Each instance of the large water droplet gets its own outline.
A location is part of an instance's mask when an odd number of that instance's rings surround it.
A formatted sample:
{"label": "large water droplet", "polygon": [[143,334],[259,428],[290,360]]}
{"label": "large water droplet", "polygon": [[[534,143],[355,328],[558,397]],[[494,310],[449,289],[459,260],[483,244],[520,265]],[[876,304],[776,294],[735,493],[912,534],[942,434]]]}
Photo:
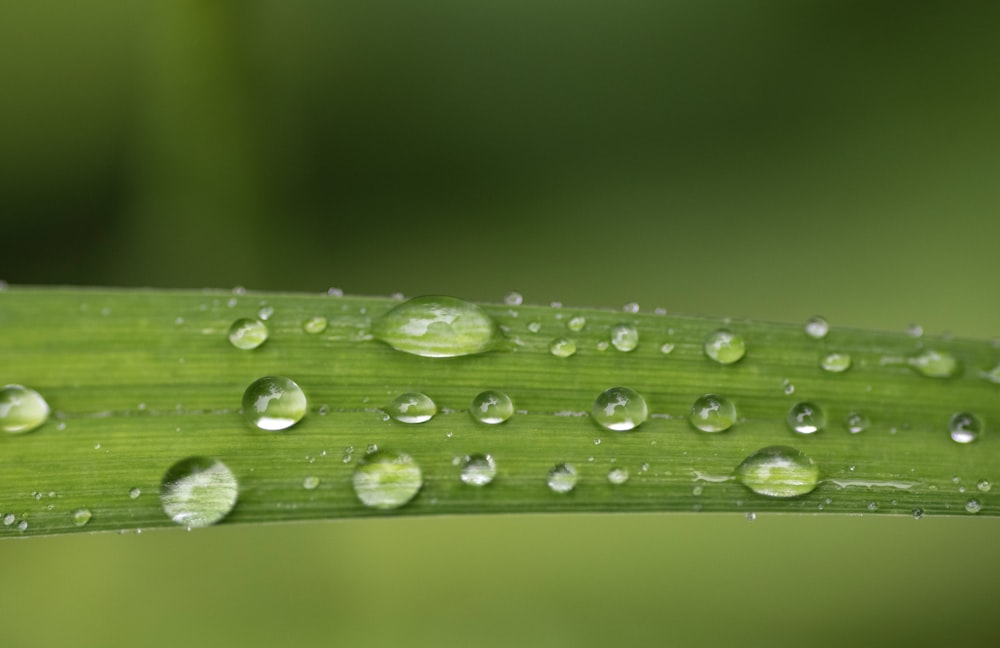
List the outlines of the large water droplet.
{"label": "large water droplet", "polygon": [[704,352],[711,359],[721,364],[727,365],[737,362],[743,358],[746,352],[745,343],[742,337],[728,330],[720,329],[709,334],[704,343]]}
{"label": "large water droplet", "polygon": [[648,419],[648,409],[645,399],[636,391],[627,387],[613,387],[603,392],[596,398],[591,411],[593,419],[600,425],[608,430],[621,431],[628,431],[637,427]]}
{"label": "large water droplet", "polygon": [[462,464],[460,478],[463,483],[475,486],[485,486],[492,482],[496,474],[496,467],[494,459],[491,455],[476,454],[466,457]]}
{"label": "large water droplet", "polygon": [[482,353],[493,349],[502,338],[495,321],[477,305],[455,298],[443,296],[425,296],[411,299],[395,307],[376,320],[373,325],[373,334],[376,338],[398,350],[424,357],[453,357]]}
{"label": "large water droplet", "polygon": [[627,352],[633,351],[638,346],[639,340],[639,334],[636,328],[630,324],[622,323],[611,328],[611,343],[618,351]]}
{"label": "large water droplet", "polygon": [[819,469],[809,457],[797,449],[785,446],[772,446],[758,450],[746,458],[736,469],[735,476],[743,484],[756,493],[770,497],[787,498],[804,495],[815,489],[819,479]]}
{"label": "large water droplet", "polygon": [[428,421],[437,413],[437,407],[433,400],[425,394],[418,392],[408,392],[398,396],[386,407],[386,411],[394,420],[404,423],[416,424]]}
{"label": "large water droplet", "polygon": [[328,321],[326,317],[322,316],[314,316],[307,319],[303,322],[303,329],[307,334],[316,335],[322,333],[328,328]]}
{"label": "large water droplet", "polygon": [[851,367],[852,361],[850,354],[839,352],[833,352],[825,355],[821,358],[820,365],[823,370],[833,373],[841,373],[846,371]]}
{"label": "large water droplet", "polygon": [[160,497],[163,510],[174,522],[190,529],[212,525],[227,516],[236,504],[239,490],[236,478],[226,465],[216,459],[207,457],[189,457],[176,463],[167,470],[160,485]]}
{"label": "large water droplet", "polygon": [[249,350],[257,348],[267,341],[269,333],[267,326],[264,322],[257,319],[247,318],[241,318],[233,322],[229,330],[228,335],[229,340],[234,347],[243,350]]}
{"label": "large water droplet", "polygon": [[620,485],[626,483],[630,477],[629,472],[627,469],[620,467],[610,469],[607,475],[607,480],[614,485]]}
{"label": "large water droplet", "polygon": [[802,434],[813,434],[824,429],[826,422],[826,417],[822,408],[815,404],[810,402],[800,402],[793,406],[789,411],[787,419],[789,425],[793,431]]}
{"label": "large water droplet", "polygon": [[961,366],[957,358],[949,352],[927,349],[916,355],[912,356],[908,359],[909,365],[920,374],[935,378],[947,378],[955,376],[960,372]]}
{"label": "large water droplet", "polygon": [[470,415],[476,420],[482,423],[493,425],[502,423],[509,419],[514,413],[514,405],[509,396],[503,392],[496,390],[486,390],[475,396],[470,407]]}
{"label": "large water droplet", "polygon": [[6,432],[15,434],[29,432],[38,428],[47,420],[50,410],[48,404],[39,393],[22,385],[10,384],[0,389],[0,429]]}
{"label": "large water droplet", "polygon": [[353,485],[356,496],[366,506],[378,509],[395,509],[407,504],[416,496],[423,484],[421,469],[408,454],[393,455],[382,452],[374,452],[360,461],[353,475]]}
{"label": "large water droplet", "polygon": [[92,514],[90,510],[86,509],[78,509],[72,513],[73,524],[78,527],[84,527],[92,518]]}
{"label": "large water droplet", "polygon": [[712,394],[707,394],[697,399],[692,406],[689,418],[692,425],[699,430],[711,433],[726,431],[735,423],[737,416],[736,408],[732,401],[725,397]]}
{"label": "large water droplet", "polygon": [[568,493],[575,488],[577,481],[577,474],[575,468],[569,464],[562,463],[556,465],[551,468],[548,474],[547,481],[548,486],[554,493]]}
{"label": "large water droplet", "polygon": [[967,444],[977,440],[981,434],[983,426],[981,420],[974,414],[967,412],[960,412],[953,415],[949,422],[949,429],[952,440],[958,443]]}
{"label": "large water droplet", "polygon": [[821,339],[827,336],[829,329],[828,323],[822,316],[816,316],[807,320],[804,329],[807,335],[815,339]]}
{"label": "large water droplet", "polygon": [[564,358],[569,357],[575,354],[577,350],[577,346],[575,342],[566,338],[559,338],[552,341],[549,348],[552,355],[557,357]]}
{"label": "large water droplet", "polygon": [[264,430],[275,431],[287,429],[303,418],[307,409],[307,400],[301,388],[289,378],[278,376],[265,376],[255,381],[245,390],[242,403],[245,418],[253,425]]}

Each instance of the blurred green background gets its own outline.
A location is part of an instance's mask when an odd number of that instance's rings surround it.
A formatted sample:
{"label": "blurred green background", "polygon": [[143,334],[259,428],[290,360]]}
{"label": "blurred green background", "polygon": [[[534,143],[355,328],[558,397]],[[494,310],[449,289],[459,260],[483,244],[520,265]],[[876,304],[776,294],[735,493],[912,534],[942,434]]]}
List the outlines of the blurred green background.
{"label": "blurred green background", "polygon": [[[897,329],[918,321],[928,332],[987,338],[999,334],[1000,50],[1000,3],[702,1],[609,3],[556,1],[456,2],[63,1],[1,2],[0,13],[0,278],[18,283],[324,291],[332,285],[354,294],[445,293],[491,302],[516,289],[530,302],[616,307],[630,300],[675,312],[797,321],[821,312],[835,325]],[[3,646],[299,645],[434,646],[997,645],[992,616],[1000,566],[993,553],[1000,531],[996,520],[776,517],[680,515],[560,516],[380,520],[10,541],[0,544]]]}

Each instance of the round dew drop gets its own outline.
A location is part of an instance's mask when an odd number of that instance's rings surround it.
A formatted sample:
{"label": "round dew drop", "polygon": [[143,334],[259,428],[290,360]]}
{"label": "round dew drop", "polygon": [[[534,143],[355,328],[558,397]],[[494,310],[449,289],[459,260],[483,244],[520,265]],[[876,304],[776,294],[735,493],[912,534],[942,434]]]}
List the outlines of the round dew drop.
{"label": "round dew drop", "polygon": [[92,518],[92,514],[90,510],[86,509],[78,509],[72,513],[73,524],[78,527],[82,527],[89,523]]}
{"label": "round dew drop", "polygon": [[228,331],[228,337],[231,344],[238,349],[245,350],[250,350],[258,348],[267,341],[269,334],[267,326],[263,321],[257,319],[247,318],[242,318],[233,322]]}
{"label": "round dew drop", "polygon": [[244,392],[242,403],[244,415],[248,422],[262,430],[277,431],[287,429],[302,419],[307,409],[307,401],[301,387],[289,378],[278,376],[265,376],[251,383]]}
{"label": "round dew drop", "polygon": [[566,338],[559,338],[552,341],[549,348],[552,355],[561,358],[566,358],[575,354],[577,350],[577,346],[575,342]]}
{"label": "round dew drop", "polygon": [[386,413],[395,420],[403,423],[416,424],[428,421],[438,412],[435,402],[428,395],[418,392],[409,392],[397,396],[386,408]]}
{"label": "round dew drop", "polygon": [[870,424],[868,418],[859,412],[851,412],[845,419],[844,424],[847,430],[852,434],[857,434],[866,430]]}
{"label": "round dew drop", "polygon": [[630,476],[628,469],[617,467],[610,470],[607,475],[608,482],[614,485],[621,485],[627,482]]}
{"label": "round dew drop", "polygon": [[639,341],[639,334],[636,328],[629,324],[622,323],[611,328],[611,343],[618,351],[625,352],[630,352],[637,348]]}
{"label": "round dew drop", "polygon": [[809,457],[797,449],[785,446],[771,446],[759,450],[750,455],[736,468],[735,477],[745,486],[756,493],[770,497],[787,498],[805,495],[816,488],[819,478],[819,469]]}
{"label": "round dew drop", "polygon": [[712,394],[706,394],[695,401],[691,409],[689,420],[694,427],[701,431],[711,433],[721,432],[727,430],[735,423],[737,416],[736,408],[732,401],[725,397]]}
{"label": "round dew drop", "polygon": [[161,482],[160,497],[163,510],[172,521],[189,529],[209,526],[221,520],[229,514],[237,502],[239,490],[236,478],[227,466],[217,459],[206,457],[189,457],[176,463],[167,470]]}
{"label": "round dew drop", "polygon": [[308,476],[303,479],[303,488],[307,490],[313,490],[317,488],[320,483],[320,478],[313,476]]}
{"label": "round dew drop", "polygon": [[746,352],[745,342],[742,337],[728,330],[720,329],[709,334],[704,343],[704,352],[711,359],[721,364],[726,365],[736,363],[744,357]]}
{"label": "round dew drop", "polygon": [[476,455],[467,456],[462,463],[460,478],[463,483],[470,485],[479,487],[487,485],[491,483],[495,477],[497,472],[495,462],[491,455],[476,454]]}
{"label": "round dew drop", "polygon": [[550,470],[547,477],[547,484],[550,490],[556,493],[564,494],[572,491],[575,487],[578,479],[576,470],[572,465],[563,463],[553,466]]}
{"label": "round dew drop", "polygon": [[815,339],[821,339],[826,337],[829,331],[829,326],[827,321],[821,316],[816,316],[807,320],[804,329],[808,336]]}
{"label": "round dew drop", "polygon": [[360,461],[353,474],[353,487],[356,495],[363,505],[371,508],[383,510],[399,508],[410,502],[422,488],[423,482],[421,469],[411,457],[405,454],[393,455],[382,452],[374,452]]}
{"label": "round dew drop", "polygon": [[823,370],[833,373],[841,373],[846,371],[852,366],[852,360],[850,354],[839,352],[834,352],[825,355],[821,358],[820,365]]}
{"label": "round dew drop", "polygon": [[951,439],[957,443],[966,444],[974,442],[981,436],[983,427],[982,421],[974,414],[967,412],[960,412],[953,415],[949,422],[949,428]]}
{"label": "round dew drop", "polygon": [[303,330],[310,335],[316,335],[325,331],[328,326],[328,321],[326,317],[320,316],[314,316],[307,319],[303,323]]}
{"label": "round dew drop", "polygon": [[50,409],[47,403],[39,393],[22,385],[10,384],[0,389],[0,429],[8,433],[17,434],[29,432],[36,429],[46,422],[50,413]]}
{"label": "round dew drop", "polygon": [[969,513],[978,513],[982,510],[982,506],[981,502],[975,499],[969,499],[965,505],[965,510]]}
{"label": "round dew drop", "polygon": [[631,431],[647,420],[648,416],[648,406],[642,395],[629,387],[612,387],[603,392],[596,398],[591,411],[593,419],[603,428],[615,431]]}
{"label": "round dew drop", "polygon": [[908,363],[917,372],[925,376],[935,378],[949,378],[958,375],[961,369],[961,365],[955,356],[948,352],[943,352],[932,349],[928,349],[909,358]]}
{"label": "round dew drop", "polygon": [[577,315],[570,318],[567,322],[567,329],[573,332],[579,332],[583,330],[586,325],[587,321],[584,316]]}
{"label": "round dew drop", "polygon": [[469,412],[473,419],[481,423],[492,425],[500,424],[508,420],[514,413],[514,404],[508,395],[501,391],[493,390],[487,390],[476,395],[472,401]]}
{"label": "round dew drop", "polygon": [[426,296],[413,298],[396,306],[373,322],[373,334],[375,338],[400,351],[424,357],[452,357],[476,354],[492,350],[502,338],[496,323],[486,312],[477,305],[455,298],[443,296]]}
{"label": "round dew drop", "polygon": [[825,427],[826,421],[826,417],[824,411],[817,405],[810,402],[799,402],[790,409],[787,419],[789,425],[792,430],[800,434],[809,435],[820,431]]}

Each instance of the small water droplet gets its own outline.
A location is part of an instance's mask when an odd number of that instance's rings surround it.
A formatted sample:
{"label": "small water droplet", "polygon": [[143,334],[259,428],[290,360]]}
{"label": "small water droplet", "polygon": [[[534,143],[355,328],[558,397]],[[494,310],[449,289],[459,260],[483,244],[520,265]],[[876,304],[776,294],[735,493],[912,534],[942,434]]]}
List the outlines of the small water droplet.
{"label": "small water droplet", "polygon": [[376,452],[365,457],[358,465],[353,474],[353,488],[358,499],[367,507],[384,510],[399,508],[410,502],[423,486],[422,472],[418,464],[407,454],[394,455]]}
{"label": "small water droplet", "polygon": [[0,429],[8,433],[16,434],[29,432],[36,429],[45,423],[51,410],[44,398],[35,390],[16,384],[9,384],[0,389]]}
{"label": "small water droplet", "polygon": [[668,342],[666,342],[661,345],[660,350],[661,354],[667,355],[671,354],[675,348],[675,344]]}
{"label": "small water droplet", "polygon": [[748,512],[746,515],[746,519],[748,522],[752,522],[756,520],[758,515],[754,512]]}
{"label": "small water droplet", "polygon": [[226,465],[214,458],[197,456],[180,460],[167,470],[160,484],[160,499],[163,510],[172,521],[189,529],[209,526],[223,519],[235,506],[239,491],[236,478]]}
{"label": "small water droplet", "polygon": [[927,349],[909,358],[908,363],[914,370],[925,376],[936,378],[948,378],[956,376],[960,372],[961,366],[956,357],[948,352]]}
{"label": "small water droplet", "polygon": [[829,331],[829,326],[827,321],[821,316],[816,316],[807,320],[804,329],[808,336],[815,339],[821,339],[826,337]]}
{"label": "small water droplet", "polygon": [[799,402],[791,408],[788,414],[787,421],[792,430],[800,434],[810,435],[820,431],[825,427],[826,421],[825,413],[820,406],[810,402]]}
{"label": "small water droplet", "polygon": [[305,320],[302,325],[305,332],[312,335],[320,334],[326,330],[328,326],[328,321],[326,317],[317,315],[318,316],[313,316]]}
{"label": "small water droplet", "polygon": [[704,343],[704,352],[711,359],[721,364],[726,365],[736,363],[744,357],[746,352],[745,342],[742,337],[728,330],[720,329],[709,334]]}
{"label": "small water droplet", "polygon": [[783,381],[783,393],[786,395],[790,395],[794,394],[795,390],[795,386],[787,379]]}
{"label": "small water droplet", "polygon": [[258,319],[265,321],[269,319],[273,316],[274,312],[274,308],[270,306],[265,305],[259,309],[258,314]]}
{"label": "small water droplet", "polygon": [[21,520],[17,525],[17,529],[21,532],[25,532],[28,528],[29,526],[27,521],[25,520]]}
{"label": "small water droplet", "polygon": [[267,341],[269,334],[268,328],[264,322],[257,319],[247,318],[241,318],[233,322],[229,329],[228,336],[229,340],[234,347],[243,350],[249,350],[257,348]]}
{"label": "small water droplet", "polygon": [[879,507],[878,503],[873,501],[872,501],[867,504],[867,510],[873,512],[878,511]]}
{"label": "small water droplet", "polygon": [[460,478],[463,483],[475,486],[484,486],[490,484],[493,480],[496,474],[496,467],[494,459],[491,455],[477,454],[466,457],[463,462],[460,474]]}
{"label": "small water droplet", "polygon": [[982,421],[975,415],[968,412],[960,412],[953,415],[950,420],[949,425],[950,435],[953,441],[963,444],[967,444],[977,440],[982,432]]}
{"label": "small water droplet", "polygon": [[736,468],[735,476],[746,487],[759,494],[771,497],[788,498],[807,494],[816,488],[819,478],[819,468],[809,457],[797,449],[786,446],[771,446],[759,450],[750,455]]}
{"label": "small water droplet", "polygon": [[139,498],[141,495],[141,489],[137,488],[133,488],[129,490],[129,497],[134,500]]}
{"label": "small water droplet", "polygon": [[78,527],[84,527],[92,518],[92,514],[90,510],[84,508],[76,510],[72,514],[73,524]]}
{"label": "small water droplet", "polygon": [[13,513],[9,513],[3,516],[3,524],[6,526],[10,526],[16,521],[16,517]]}
{"label": "small water droplet", "polygon": [[475,304],[460,299],[444,296],[426,296],[413,298],[396,306],[375,321],[372,330],[374,337],[398,350],[424,357],[452,357],[476,354],[492,350],[502,338],[497,324],[485,311]]}
{"label": "small water droplet", "polygon": [[820,365],[823,370],[833,373],[841,373],[846,371],[852,366],[852,360],[849,354],[841,352],[833,352],[825,355],[821,358]]}
{"label": "small water droplet", "polygon": [[601,426],[609,430],[620,431],[626,431],[633,430],[648,419],[648,409],[645,399],[636,391],[627,387],[612,387],[601,393],[595,400],[591,412],[593,419]]}
{"label": "small water droplet", "polygon": [[520,293],[511,291],[507,294],[504,299],[504,303],[509,306],[520,306],[523,301],[523,297]]}
{"label": "small water droplet", "polygon": [[989,492],[991,489],[991,483],[987,480],[980,480],[977,484],[977,489],[982,492]]}
{"label": "small water droplet", "polygon": [[918,520],[924,518],[924,509],[917,507],[912,510],[911,514],[913,518]]}
{"label": "small water droplet", "polygon": [[437,407],[434,401],[427,395],[419,392],[407,392],[396,397],[385,409],[386,413],[395,420],[404,423],[414,424],[423,423],[432,419],[437,412]]}
{"label": "small water droplet", "polygon": [[540,322],[536,321],[532,321],[526,325],[528,330],[532,333],[539,333],[542,327]]}
{"label": "small water droplet", "polygon": [[981,502],[975,499],[971,499],[966,502],[965,507],[966,512],[975,514],[980,512],[982,508]]}
{"label": "small water droplet", "polygon": [[512,401],[506,393],[496,390],[487,390],[475,395],[470,407],[470,415],[479,422],[492,425],[496,425],[506,421],[514,414],[514,406]]}
{"label": "small water droplet", "polygon": [[628,302],[623,307],[623,311],[627,313],[634,314],[638,313],[640,309],[639,303],[634,302]]}
{"label": "small water droplet", "polygon": [[850,433],[855,434],[860,433],[866,430],[870,424],[870,423],[866,416],[858,412],[851,412],[845,419],[844,425]]}
{"label": "small water droplet", "polygon": [[622,352],[631,352],[638,346],[639,340],[639,334],[636,328],[630,324],[622,323],[611,328],[611,344],[618,350]]}
{"label": "small water droplet", "polygon": [[627,469],[619,467],[610,469],[607,475],[607,479],[611,484],[618,485],[626,483],[629,478],[629,473]]}
{"label": "small water droplet", "polygon": [[557,357],[564,358],[570,357],[576,353],[577,347],[575,342],[566,338],[557,338],[551,342],[549,349],[552,355]]}
{"label": "small water droplet", "polygon": [[580,332],[585,328],[587,321],[585,317],[581,315],[577,315],[570,318],[567,322],[567,329],[573,332]]}
{"label": "small water droplet", "polygon": [[577,481],[577,474],[575,468],[569,464],[562,463],[556,465],[551,468],[548,474],[547,481],[548,486],[553,492],[562,494],[571,492],[575,488]]}
{"label": "small water droplet", "polygon": [[307,410],[307,401],[301,387],[289,378],[278,376],[265,376],[251,383],[244,392],[242,403],[244,415],[247,421],[262,430],[275,431],[287,429],[302,419]]}
{"label": "small water droplet", "polygon": [[715,433],[727,430],[735,423],[737,416],[736,408],[732,401],[725,397],[712,394],[706,394],[697,399],[692,406],[689,418],[692,425],[697,429],[704,432]]}
{"label": "small water droplet", "polygon": [[916,338],[922,337],[924,331],[922,326],[918,324],[910,324],[906,329],[906,333],[910,336]]}

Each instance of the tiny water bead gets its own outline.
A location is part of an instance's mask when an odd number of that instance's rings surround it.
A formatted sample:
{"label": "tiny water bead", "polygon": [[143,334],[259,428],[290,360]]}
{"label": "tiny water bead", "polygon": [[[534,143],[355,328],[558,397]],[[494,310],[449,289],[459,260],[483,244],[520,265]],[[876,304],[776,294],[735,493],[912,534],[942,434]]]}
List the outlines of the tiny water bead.
{"label": "tiny water bead", "polygon": [[960,372],[961,366],[956,357],[949,352],[927,349],[916,355],[909,357],[907,362],[914,370],[923,375],[934,378],[948,378],[956,376]]}
{"label": "tiny water bead", "polygon": [[210,457],[196,456],[178,461],[166,471],[160,486],[160,499],[163,510],[172,521],[189,529],[206,527],[219,521],[230,513],[237,502],[239,491],[237,480],[229,468],[219,460]]}
{"label": "tiny water bead", "polygon": [[407,454],[394,455],[376,451],[360,461],[353,474],[353,488],[358,499],[367,507],[383,510],[399,508],[411,501],[423,486],[422,472],[418,464]]}
{"label": "tiny water bead", "polygon": [[314,316],[307,319],[303,322],[303,329],[307,334],[316,335],[322,333],[328,328],[328,321],[326,317],[320,316]]}
{"label": "tiny water bead", "polygon": [[618,351],[625,352],[631,352],[638,346],[639,340],[639,334],[636,328],[629,324],[622,323],[611,328],[611,343]]}
{"label": "tiny water bead", "polygon": [[949,422],[949,428],[951,439],[957,443],[966,444],[974,442],[980,437],[983,427],[982,421],[974,414],[967,412],[960,412],[953,415]]}
{"label": "tiny water bead", "polygon": [[647,420],[648,416],[648,406],[642,395],[629,387],[613,387],[604,391],[596,398],[591,411],[593,419],[601,426],[606,429],[616,431],[631,431]]}
{"label": "tiny water bead", "polygon": [[5,432],[15,434],[29,432],[38,428],[48,419],[50,409],[44,398],[35,390],[16,384],[9,384],[0,389],[0,428]]}
{"label": "tiny water bead", "polygon": [[141,489],[137,488],[130,489],[128,494],[130,499],[134,500],[139,498],[142,493]]}
{"label": "tiny water bead", "polygon": [[482,353],[493,349],[502,338],[496,322],[479,306],[457,298],[442,296],[425,296],[413,298],[400,304],[384,314],[374,322],[372,332],[375,338],[400,351],[424,357],[454,357]]}
{"label": "tiny water bead", "polygon": [[810,337],[816,339],[821,339],[827,337],[829,330],[829,326],[827,321],[821,316],[816,316],[807,320],[804,329],[806,334]]}
{"label": "tiny water bead", "polygon": [[587,321],[585,317],[580,315],[571,317],[568,321],[566,325],[568,330],[575,332],[580,332],[585,328]]}
{"label": "tiny water bead", "polygon": [[262,430],[275,431],[287,429],[302,419],[307,409],[307,401],[301,387],[289,378],[278,376],[265,376],[251,383],[244,392],[242,403],[243,413],[248,422]]}
{"label": "tiny water bead", "polygon": [[820,365],[823,370],[833,373],[841,373],[846,371],[852,366],[852,360],[849,354],[841,352],[833,352],[825,355],[821,358]]}
{"label": "tiny water bead", "polygon": [[725,397],[712,394],[707,394],[698,398],[692,406],[689,418],[692,425],[697,429],[704,432],[713,433],[725,431],[735,423],[737,416],[736,408],[733,402]]}
{"label": "tiny water bead", "polygon": [[72,513],[73,524],[78,527],[84,527],[92,518],[92,514],[90,510],[86,509],[78,509]]}
{"label": "tiny water bead", "polygon": [[492,425],[500,424],[508,420],[514,413],[514,406],[512,400],[506,393],[496,390],[487,390],[478,394],[473,398],[470,408],[470,415],[476,420],[482,423]]}
{"label": "tiny water bead", "polygon": [[561,358],[566,358],[575,354],[577,350],[577,346],[575,342],[566,338],[557,338],[551,342],[549,348],[552,355]]}
{"label": "tiny water bead", "polygon": [[308,476],[303,479],[302,485],[304,489],[309,490],[313,490],[317,488],[320,483],[320,478],[313,476]]}
{"label": "tiny water bead", "polygon": [[578,478],[576,470],[572,465],[563,463],[553,466],[550,470],[547,477],[547,485],[552,492],[563,494],[568,493],[574,489]]}
{"label": "tiny water bead", "polygon": [[416,424],[428,421],[437,413],[437,407],[434,401],[427,395],[419,392],[407,392],[396,397],[386,408],[386,413],[395,420],[403,423]]}
{"label": "tiny water bead", "polygon": [[504,299],[504,303],[509,306],[519,306],[523,303],[523,298],[521,294],[517,292],[512,291],[507,294]]}
{"label": "tiny water bead", "polygon": [[980,501],[975,499],[971,499],[966,502],[965,506],[965,510],[969,513],[979,513],[982,509],[982,505]]}
{"label": "tiny water bead", "polygon": [[474,486],[484,486],[490,484],[496,476],[496,467],[494,459],[491,455],[476,454],[468,456],[463,460],[460,474],[460,478],[463,483]]}
{"label": "tiny water bead", "polygon": [[809,435],[820,431],[825,427],[826,421],[826,417],[822,408],[815,404],[810,402],[799,402],[790,409],[788,414],[787,421],[792,430],[800,434]]}
{"label": "tiny water bead", "polygon": [[668,342],[664,342],[660,348],[660,352],[665,355],[668,355],[673,352],[675,348],[675,344]]}
{"label": "tiny water bead", "polygon": [[744,357],[746,352],[745,342],[742,337],[728,330],[720,329],[709,334],[706,338],[704,344],[704,352],[711,359],[721,364],[726,365],[736,363]]}
{"label": "tiny water bead", "polygon": [[736,468],[735,477],[745,486],[756,493],[770,497],[787,498],[805,495],[816,488],[819,478],[819,469],[811,458],[795,448],[784,446],[771,446],[759,450],[750,455]]}
{"label": "tiny water bead", "polygon": [[869,427],[870,423],[868,419],[864,414],[857,412],[850,412],[844,422],[846,428],[850,433],[855,434],[861,433]]}
{"label": "tiny water bead", "polygon": [[630,476],[628,470],[620,467],[610,469],[607,475],[608,482],[614,485],[621,485],[627,482]]}
{"label": "tiny water bead", "polygon": [[267,341],[269,334],[267,326],[263,321],[257,319],[247,318],[241,318],[233,322],[228,331],[228,337],[231,344],[235,347],[242,350],[250,350],[258,348]]}

